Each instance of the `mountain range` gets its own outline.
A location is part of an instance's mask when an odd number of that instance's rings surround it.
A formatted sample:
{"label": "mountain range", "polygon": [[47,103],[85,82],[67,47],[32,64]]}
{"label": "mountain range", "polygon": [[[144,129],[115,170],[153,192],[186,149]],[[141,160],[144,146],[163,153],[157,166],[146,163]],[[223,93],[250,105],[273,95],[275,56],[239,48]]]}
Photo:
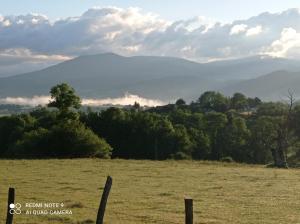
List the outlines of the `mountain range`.
{"label": "mountain range", "polygon": [[273,58],[265,56],[258,56],[247,58],[206,63],[198,63],[183,59],[168,57],[141,56],[125,57],[111,53],[94,55],[81,56],[44,69],[28,73],[16,75],[8,77],[0,78],[0,98],[9,97],[30,97],[36,95],[48,95],[50,88],[58,83],[66,82],[73,86],[81,97],[95,98],[118,97],[123,95],[127,92],[148,98],[159,99],[165,101],[171,101],[179,98],[183,98],[187,100],[196,100],[202,92],[209,90],[216,90],[229,95],[235,92],[240,92],[250,96],[257,96],[263,99],[273,100],[277,100],[289,90],[294,91],[296,95],[300,95],[300,65],[299,61],[279,58]]}

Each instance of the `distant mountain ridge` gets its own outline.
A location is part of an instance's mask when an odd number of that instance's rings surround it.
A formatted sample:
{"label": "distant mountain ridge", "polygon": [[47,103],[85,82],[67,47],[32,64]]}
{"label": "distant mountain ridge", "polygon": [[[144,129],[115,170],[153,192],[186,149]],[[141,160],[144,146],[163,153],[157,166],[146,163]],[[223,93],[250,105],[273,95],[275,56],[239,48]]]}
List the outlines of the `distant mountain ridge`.
{"label": "distant mountain ridge", "polygon": [[[143,56],[125,57],[111,53],[97,55],[81,56],[71,60],[37,71],[10,77],[0,78],[0,97],[14,97],[23,96],[30,97],[36,95],[47,95],[50,88],[58,83],[66,82],[73,86],[81,97],[97,98],[118,97],[127,92],[145,97],[168,101],[176,99],[180,97],[190,100],[194,100],[203,92],[207,90],[218,90],[229,93],[241,90],[248,92],[252,95],[256,93],[254,88],[252,92],[246,88],[247,82],[240,80],[252,79],[279,70],[300,71],[300,64],[298,61],[283,59],[278,59],[267,57],[261,58],[261,56],[232,60],[215,62],[202,64],[178,58],[166,57]],[[270,94],[262,91],[261,91],[262,94]],[[240,84],[244,88],[239,88]]]}
{"label": "distant mountain ridge", "polygon": [[281,71],[277,71],[266,75],[253,79],[243,81],[235,83],[236,84],[229,85],[221,89],[220,91],[228,95],[234,94],[232,93],[237,92],[241,92],[247,95],[252,97],[256,96],[260,96],[266,100],[281,100],[285,99],[289,91],[293,93],[295,97],[300,97],[300,71],[298,72]]}

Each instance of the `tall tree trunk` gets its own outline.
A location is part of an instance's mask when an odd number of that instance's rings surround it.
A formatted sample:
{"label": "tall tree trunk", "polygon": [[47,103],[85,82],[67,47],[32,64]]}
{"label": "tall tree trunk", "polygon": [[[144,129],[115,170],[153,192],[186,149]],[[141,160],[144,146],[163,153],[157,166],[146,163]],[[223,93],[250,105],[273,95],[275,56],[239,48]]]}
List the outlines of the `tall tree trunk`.
{"label": "tall tree trunk", "polygon": [[274,161],[274,166],[278,167],[280,162],[279,153],[278,155],[278,150],[276,148],[272,148],[271,150],[273,159]]}
{"label": "tall tree trunk", "polygon": [[287,141],[287,133],[286,135],[287,130],[285,128],[281,127],[277,132],[277,145],[275,149],[272,149],[272,153],[274,160],[274,165],[279,168],[288,168],[288,165],[286,155],[286,151],[288,146]]}

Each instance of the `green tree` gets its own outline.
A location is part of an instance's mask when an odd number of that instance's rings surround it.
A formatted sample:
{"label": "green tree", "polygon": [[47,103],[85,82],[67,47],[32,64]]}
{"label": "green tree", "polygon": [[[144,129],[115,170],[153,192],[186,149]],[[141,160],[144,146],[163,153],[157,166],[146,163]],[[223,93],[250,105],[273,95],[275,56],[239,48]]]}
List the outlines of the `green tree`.
{"label": "green tree", "polygon": [[209,156],[211,152],[210,144],[210,140],[208,135],[203,131],[198,129],[192,128],[191,127],[188,131],[191,141],[193,145],[192,152],[193,159],[204,160],[210,159],[209,158]]}
{"label": "green tree", "polygon": [[172,157],[176,159],[190,159],[192,158],[193,146],[193,142],[192,142],[188,133],[185,127],[185,126],[179,124],[174,126],[175,131],[173,136],[172,141],[174,145],[174,153],[171,154],[171,158]]}
{"label": "green tree", "polygon": [[221,149],[222,147],[222,157],[230,156],[231,157],[236,161],[242,162],[246,162],[249,158],[248,151],[247,153],[246,147],[250,136],[250,132],[246,124],[245,119],[238,117],[234,116],[230,118],[228,123],[226,127],[222,133],[223,138]]}
{"label": "green tree", "polygon": [[52,101],[48,104],[49,107],[53,107],[58,108],[58,109],[62,114],[66,114],[72,108],[79,109],[81,104],[81,102],[80,97],[77,96],[74,89],[66,83],[62,83],[51,88],[50,92]]}
{"label": "green tree", "polygon": [[182,99],[178,99],[175,104],[178,106],[181,106],[186,105],[186,102]]}
{"label": "green tree", "polygon": [[12,149],[13,149],[16,142],[21,139],[24,133],[24,132],[29,131],[34,129],[36,125],[36,121],[33,117],[28,114],[23,114],[19,115],[13,115],[9,117],[4,117],[0,118],[0,156],[12,156],[13,152]]}
{"label": "green tree", "polygon": [[276,128],[276,136],[274,140],[276,144],[276,146],[270,150],[272,150],[272,154],[274,161],[274,166],[282,168],[288,168],[287,159],[288,151],[293,134],[292,126],[292,122],[293,102],[290,105],[282,103],[265,103],[260,105],[257,111],[257,115],[260,116],[265,115],[263,116],[268,116],[272,117],[274,123]]}
{"label": "green tree", "polygon": [[232,109],[234,109],[238,111],[243,111],[247,109],[248,105],[248,101],[245,95],[244,95],[240,93],[235,93],[230,100],[230,104]]}
{"label": "green tree", "polygon": [[277,126],[277,122],[273,117],[269,116],[260,116],[250,122],[250,126],[251,136],[249,142],[249,147],[251,148],[251,152],[249,149],[251,156],[251,163],[259,163],[264,164],[268,163],[272,161],[272,152],[276,147],[276,141],[277,134],[276,129],[278,128]]}
{"label": "green tree", "polygon": [[260,99],[257,97],[253,98],[249,98],[247,99],[248,103],[247,102],[249,109],[256,109],[259,105],[263,104],[262,103],[261,99]]}
{"label": "green tree", "polygon": [[225,114],[217,112],[210,112],[205,115],[206,128],[205,129],[210,139],[211,148],[211,152],[210,159],[217,160],[219,160],[222,156],[222,152],[223,142],[222,133],[228,122],[228,120]]}
{"label": "green tree", "polygon": [[198,100],[198,102],[203,110],[206,112],[212,111],[219,112],[224,112],[228,110],[229,106],[229,99],[220,93],[218,92],[210,91],[206,91],[208,92],[203,93]]}

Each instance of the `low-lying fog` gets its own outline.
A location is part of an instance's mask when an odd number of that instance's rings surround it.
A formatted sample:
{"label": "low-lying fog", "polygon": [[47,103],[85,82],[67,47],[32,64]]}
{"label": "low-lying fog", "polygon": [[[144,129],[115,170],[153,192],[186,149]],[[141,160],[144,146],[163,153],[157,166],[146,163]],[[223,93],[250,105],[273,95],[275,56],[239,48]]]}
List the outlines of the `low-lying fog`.
{"label": "low-lying fog", "polygon": [[[137,95],[129,94],[131,93],[127,93],[123,95],[125,96],[114,98],[102,98],[104,99],[98,98],[100,99],[84,98],[82,100],[82,105],[89,106],[115,105],[132,105],[136,102],[140,104],[142,106],[157,106],[165,104],[165,103],[157,99],[149,99],[141,97]],[[24,105],[33,106],[44,105],[48,104],[52,97],[48,96],[34,96],[30,98],[28,97],[12,97],[0,98],[0,104],[7,104]]]}

